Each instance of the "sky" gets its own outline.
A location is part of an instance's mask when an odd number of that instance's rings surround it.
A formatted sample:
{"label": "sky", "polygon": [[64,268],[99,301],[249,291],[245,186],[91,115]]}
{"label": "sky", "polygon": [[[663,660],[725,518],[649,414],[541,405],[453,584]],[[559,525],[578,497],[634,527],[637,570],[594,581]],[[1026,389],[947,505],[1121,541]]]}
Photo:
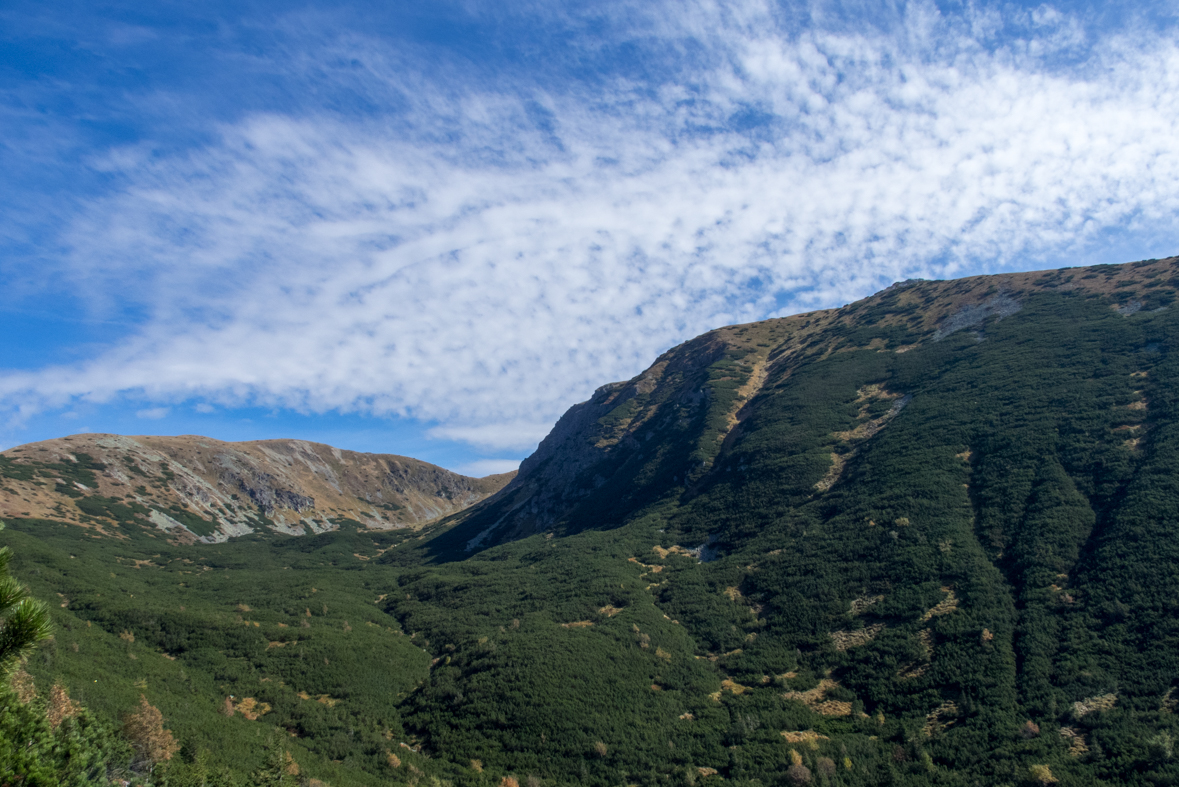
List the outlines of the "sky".
{"label": "sky", "polygon": [[351,449],[413,456],[476,476],[510,469],[531,452],[565,410],[605,383],[633,377],[668,348],[715,327],[845,304],[898,281],[1148,259],[1179,254],[1179,18],[1170,3],[627,1],[576,2],[89,2],[7,0],[0,16],[0,448],[76,433],[199,434],[226,440],[294,437]]}

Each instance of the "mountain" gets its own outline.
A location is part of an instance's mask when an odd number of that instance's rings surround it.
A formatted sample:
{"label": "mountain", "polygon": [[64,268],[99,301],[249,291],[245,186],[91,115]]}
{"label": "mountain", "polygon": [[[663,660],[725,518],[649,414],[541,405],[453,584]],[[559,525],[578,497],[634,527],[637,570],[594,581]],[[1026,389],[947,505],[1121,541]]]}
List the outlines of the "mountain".
{"label": "mountain", "polygon": [[514,475],[509,473],[475,480],[414,459],[392,455],[359,453],[294,439],[229,443],[198,436],[154,437],[84,434],[16,447],[0,453],[0,517],[38,518],[69,522],[107,536],[117,531],[120,522],[146,525],[179,542],[216,542],[262,529],[294,535],[330,531],[346,523],[376,529],[417,527],[430,520],[461,510],[497,491]]}
{"label": "mountain", "polygon": [[[552,605],[556,624],[583,622],[601,638],[634,639],[641,630],[670,657],[645,693],[639,680],[626,689],[632,704],[653,709],[675,695],[681,712],[704,719],[733,694],[712,758],[696,763],[732,775],[765,779],[767,761],[789,766],[782,740],[823,740],[828,759],[854,744],[873,762],[861,783],[872,783],[908,763],[953,782],[1020,782],[1036,764],[1079,783],[1149,777],[1157,783],[1179,775],[1163,744],[1179,733],[1172,713],[1179,690],[1179,489],[1174,470],[1179,450],[1177,260],[929,282],[907,281],[844,308],[717,330],[669,351],[632,381],[605,386],[567,413],[503,492],[455,516],[416,552],[438,567],[400,586],[411,598],[389,605],[438,637],[462,639],[432,608],[468,609],[488,595],[458,591],[489,561],[516,555],[520,577],[571,560],[579,550],[601,576],[613,561],[618,582],[609,587],[586,576],[580,604]],[[416,715],[433,740],[452,740],[474,725],[490,740],[495,733],[463,712],[443,713],[446,693],[468,695],[489,676],[474,654],[422,693]],[[672,716],[653,726],[679,749],[708,746]],[[606,671],[616,657],[605,650],[595,660],[587,644],[582,667]],[[715,666],[715,687],[705,694],[701,660]],[[402,549],[381,559],[408,567],[411,556]],[[528,729],[525,707],[507,726]],[[863,747],[873,740],[893,741],[870,755]]]}
{"label": "mountain", "polygon": [[[678,505],[690,502],[735,472],[748,473],[750,462],[810,463],[810,477],[798,490],[806,498],[835,484],[858,443],[878,433],[911,399],[914,391],[889,390],[884,382],[899,355],[918,351],[905,360],[911,365],[964,336],[978,344],[987,339],[986,327],[1056,294],[1126,317],[1165,309],[1172,301],[1174,258],[1127,265],[974,277],[948,281],[907,281],[846,307],[715,330],[666,352],[645,372],[632,380],[601,386],[589,401],[570,408],[501,494],[460,516],[464,552],[547,530],[567,532],[607,519],[623,518],[648,501],[673,495]],[[846,438],[840,429],[818,437],[825,444],[805,459],[794,455],[793,444],[765,445],[763,429],[772,421],[800,425],[805,411],[835,407],[853,413]],[[845,370],[857,364],[881,381],[847,382]],[[865,352],[870,360],[852,361],[848,354]],[[799,430],[786,428],[792,440]]]}
{"label": "mountain", "polygon": [[[1179,398],[1179,258],[935,282],[909,281],[839,309],[719,329],[668,351],[638,378],[605,386],[568,412],[501,491],[415,531],[347,528],[296,538],[266,529],[220,544],[86,538],[75,525],[17,515],[3,536],[15,551],[14,573],[56,606],[59,636],[28,669],[43,686],[57,676],[111,718],[146,692],[191,752],[207,751],[244,773],[257,766],[262,729],[278,727],[305,773],[333,784],[498,784],[985,785],[1179,785]],[[245,697],[253,719],[221,712]]]}

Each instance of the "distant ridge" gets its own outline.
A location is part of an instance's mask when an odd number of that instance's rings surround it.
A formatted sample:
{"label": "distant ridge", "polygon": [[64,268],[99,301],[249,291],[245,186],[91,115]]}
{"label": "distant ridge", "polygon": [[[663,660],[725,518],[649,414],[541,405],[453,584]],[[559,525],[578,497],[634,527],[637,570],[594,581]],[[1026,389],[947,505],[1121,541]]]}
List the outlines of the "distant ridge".
{"label": "distant ridge", "polygon": [[346,524],[373,529],[415,528],[433,519],[462,510],[500,489],[515,473],[473,479],[412,458],[394,455],[358,453],[300,440],[271,440],[231,443],[198,436],[161,437],[84,434],[24,445],[0,453],[0,517],[48,519],[73,523],[105,535],[116,535],[135,521],[175,540],[217,542],[252,532],[269,530],[294,535],[324,532]]}

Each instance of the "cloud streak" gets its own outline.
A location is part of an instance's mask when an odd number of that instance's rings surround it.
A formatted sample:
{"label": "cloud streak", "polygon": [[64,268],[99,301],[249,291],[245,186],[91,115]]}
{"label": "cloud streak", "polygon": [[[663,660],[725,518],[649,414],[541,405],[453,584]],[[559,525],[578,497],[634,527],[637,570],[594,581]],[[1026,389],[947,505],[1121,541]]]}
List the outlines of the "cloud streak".
{"label": "cloud streak", "polygon": [[[989,38],[1005,21],[988,14],[945,20],[928,5],[909,5],[898,31],[793,30],[761,2],[716,6],[702,2],[681,13],[645,19],[650,37],[694,53],[678,62],[674,79],[554,86],[465,84],[394,58],[379,42],[354,35],[335,39],[305,58],[346,56],[366,66],[361,80],[376,95],[401,95],[397,116],[359,122],[325,113],[256,115],[220,128],[215,145],[161,158],[140,147],[112,151],[100,165],[124,184],[118,193],[90,205],[71,225],[63,270],[77,287],[123,301],[132,282],[150,318],[138,333],[90,362],[0,377],[0,397],[13,412],[134,395],[161,405],[196,397],[224,406],[242,404],[406,416],[434,424],[434,435],[494,448],[534,445],[561,411],[603,383],[639,372],[662,349],[714,326],[845,302],[898,278],[944,276],[1081,252],[1113,230],[1174,242],[1179,200],[1179,49],[1162,35],[1092,41],[1066,17],[1043,9],[1025,20],[1031,33],[1000,46]],[[1079,47],[1085,47],[1081,65],[1059,65]]]}

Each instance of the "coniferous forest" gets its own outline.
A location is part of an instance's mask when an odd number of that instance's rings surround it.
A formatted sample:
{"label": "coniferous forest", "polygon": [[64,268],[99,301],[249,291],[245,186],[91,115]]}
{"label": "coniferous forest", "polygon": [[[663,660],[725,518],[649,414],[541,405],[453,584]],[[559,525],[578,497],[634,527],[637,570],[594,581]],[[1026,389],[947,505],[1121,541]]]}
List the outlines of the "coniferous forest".
{"label": "coniferous forest", "polygon": [[[118,496],[70,495],[84,523],[13,517],[0,539],[11,551],[10,573],[48,610],[54,631],[7,673],[0,695],[0,784],[327,785],[1052,785],[1176,785],[1179,781],[1179,290],[1179,261],[1169,260],[935,282],[907,281],[845,308],[720,329],[668,351],[633,381],[607,385],[568,413],[503,491],[422,529],[374,530],[342,518],[333,532],[292,537],[263,529],[221,544],[185,543],[156,528],[134,489]],[[15,482],[91,490],[106,467],[84,454],[58,464],[22,459],[19,447],[0,456],[0,495]]]}

